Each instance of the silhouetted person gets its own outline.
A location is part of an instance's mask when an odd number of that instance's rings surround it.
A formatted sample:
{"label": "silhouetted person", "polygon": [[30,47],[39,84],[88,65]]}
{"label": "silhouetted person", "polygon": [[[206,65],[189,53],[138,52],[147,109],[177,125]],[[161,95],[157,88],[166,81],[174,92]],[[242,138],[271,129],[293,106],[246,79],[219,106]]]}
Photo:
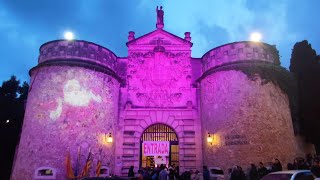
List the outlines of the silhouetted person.
{"label": "silhouetted person", "polygon": [[272,167],[272,172],[281,171],[282,171],[282,166],[279,160],[277,159],[275,159],[273,164]]}
{"label": "silhouetted person", "polygon": [[250,180],[258,180],[259,179],[258,175],[258,171],[256,166],[253,164],[251,164],[251,167],[249,172],[249,176]]}
{"label": "silhouetted person", "polygon": [[179,172],[179,166],[176,166],[174,170],[176,180],[178,180],[180,175]]}
{"label": "silhouetted person", "polygon": [[147,167],[148,168],[144,168],[143,175],[143,179],[145,180],[149,180],[150,179],[149,168]]}
{"label": "silhouetted person", "polygon": [[159,178],[157,179],[162,180],[167,180],[168,175],[166,169],[166,167],[162,165],[161,165],[160,169],[161,169],[159,173]]}
{"label": "silhouetted person", "polygon": [[143,171],[142,170],[138,170],[138,180],[143,180],[144,179],[143,176]]}
{"label": "silhouetted person", "polygon": [[320,167],[318,166],[312,166],[311,169],[311,171],[316,178],[314,179],[316,180],[320,180]]}
{"label": "silhouetted person", "polygon": [[203,180],[210,180],[210,173],[207,167],[208,166],[203,166]]}
{"label": "silhouetted person", "polygon": [[295,168],[293,164],[292,163],[288,163],[287,165],[287,169],[290,170],[294,170]]}
{"label": "silhouetted person", "polygon": [[128,177],[134,177],[134,166],[131,166],[128,173]]}
{"label": "silhouetted person", "polygon": [[312,165],[313,158],[311,154],[310,153],[306,155],[306,165],[309,167],[307,168],[311,168],[313,164]]}
{"label": "silhouetted person", "polygon": [[239,180],[246,180],[246,177],[244,172],[242,168],[243,167],[238,166],[239,174]]}
{"label": "silhouetted person", "polygon": [[202,178],[201,179],[201,174],[199,170],[196,170],[195,173],[195,175],[193,179],[191,180],[201,180]]}
{"label": "silhouetted person", "polygon": [[260,162],[259,165],[258,171],[258,175],[260,179],[265,176],[268,172],[266,167],[264,166],[262,162]]}
{"label": "silhouetted person", "polygon": [[168,177],[169,175],[169,180],[174,180],[175,178],[175,172],[173,168],[169,168],[169,173]]}
{"label": "silhouetted person", "polygon": [[241,180],[240,176],[240,172],[237,166],[233,166],[231,174],[230,180]]}

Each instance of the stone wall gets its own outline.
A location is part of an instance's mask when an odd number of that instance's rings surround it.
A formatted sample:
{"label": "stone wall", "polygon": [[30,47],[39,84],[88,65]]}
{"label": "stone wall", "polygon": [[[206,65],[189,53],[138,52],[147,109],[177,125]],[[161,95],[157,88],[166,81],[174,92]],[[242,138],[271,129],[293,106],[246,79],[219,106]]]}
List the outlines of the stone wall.
{"label": "stone wall", "polygon": [[126,86],[127,88],[126,97],[123,101],[125,102],[130,101],[134,107],[149,108],[181,108],[186,107],[188,103],[196,104],[195,95],[195,89],[191,87],[192,80],[191,49],[192,43],[169,33],[161,29],[158,29],[146,35],[128,42],[127,73],[127,82]]}
{"label": "stone wall", "polygon": [[252,61],[259,62],[265,62],[272,63],[278,65],[280,64],[278,51],[275,47],[265,43],[257,42],[244,41],[242,42],[237,42],[223,45],[215,48],[207,52],[202,58],[202,67],[203,73],[210,69],[223,65],[236,62],[248,62]]}
{"label": "stone wall", "polygon": [[201,123],[199,119],[198,112],[192,106],[187,109],[172,109],[150,108],[127,108],[120,111],[119,124],[119,129],[116,134],[118,143],[116,149],[116,167],[115,167],[117,175],[126,176],[131,165],[134,167],[136,173],[139,167],[139,162],[141,158],[140,154],[141,148],[140,150],[141,137],[143,133],[149,126],[160,123],[160,124],[164,124],[170,127],[176,132],[179,143],[179,167],[181,173],[187,170],[200,170],[202,165],[202,150]]}
{"label": "stone wall", "polygon": [[43,166],[55,168],[57,171],[57,179],[65,179],[66,175],[66,156],[70,151],[72,163],[72,167],[75,168],[78,151],[80,148],[80,164],[78,172],[82,170],[90,148],[91,149],[93,161],[93,167],[90,171],[90,174],[94,174],[97,160],[101,156],[103,165],[114,167],[114,159],[115,143],[106,143],[105,133],[115,134],[116,129],[118,114],[119,82],[112,77],[104,73],[91,70],[81,67],[61,66],[55,65],[53,66],[44,66],[33,69],[31,73],[31,79],[30,88],[21,138],[12,175],[12,180],[33,179],[35,170]]}
{"label": "stone wall", "polygon": [[188,102],[192,102],[195,104],[194,88],[191,88],[191,83],[192,79],[191,77],[192,73],[190,61],[190,52],[150,52],[146,53],[138,52],[131,52],[128,58],[127,71],[128,91],[127,89],[128,97],[128,101],[131,101],[133,105],[141,107],[186,107]]}
{"label": "stone wall", "polygon": [[288,97],[276,86],[272,83],[262,84],[261,78],[257,75],[255,80],[248,79],[246,75],[239,71],[229,70],[231,71],[220,71],[207,76],[201,81],[201,107],[202,129],[202,136],[207,137],[209,133],[215,137],[212,144],[208,143],[206,138],[203,138],[203,153],[204,165],[221,167],[226,170],[234,165],[239,165],[246,169],[252,163],[265,162],[269,162],[277,158],[285,165],[293,160],[299,153],[294,135],[290,113]]}
{"label": "stone wall", "polygon": [[44,44],[40,48],[40,52],[38,60],[39,64],[44,62],[53,61],[58,59],[71,61],[76,60],[81,60],[98,64],[107,68],[115,72],[119,71],[117,60],[117,56],[113,52],[106,48],[96,44],[90,42],[77,40],[75,41],[57,40],[55,41],[51,41]]}

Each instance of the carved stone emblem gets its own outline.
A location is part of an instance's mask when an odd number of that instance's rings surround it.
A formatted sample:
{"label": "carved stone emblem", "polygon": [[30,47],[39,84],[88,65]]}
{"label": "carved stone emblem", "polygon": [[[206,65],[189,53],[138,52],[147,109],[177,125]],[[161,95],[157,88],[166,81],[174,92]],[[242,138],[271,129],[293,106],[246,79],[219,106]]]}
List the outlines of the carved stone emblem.
{"label": "carved stone emblem", "polygon": [[131,77],[129,80],[128,89],[134,105],[154,107],[171,107],[175,104],[181,104],[185,105],[187,101],[186,96],[190,89],[191,66],[190,63],[190,54],[187,52],[172,53],[174,52],[153,51],[144,53],[140,52],[131,52],[128,59],[128,72]]}

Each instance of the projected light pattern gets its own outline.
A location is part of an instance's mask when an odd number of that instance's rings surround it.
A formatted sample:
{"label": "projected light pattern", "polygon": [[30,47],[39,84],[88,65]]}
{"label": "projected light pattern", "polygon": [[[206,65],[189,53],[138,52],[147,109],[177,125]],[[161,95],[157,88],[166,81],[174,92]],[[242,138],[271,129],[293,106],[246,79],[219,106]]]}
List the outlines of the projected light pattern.
{"label": "projected light pattern", "polygon": [[100,103],[101,101],[101,97],[98,95],[96,95],[92,92],[87,90],[83,87],[81,87],[79,81],[74,79],[73,80],[69,80],[64,87],[64,91],[63,89],[64,95],[64,101],[69,104],[75,106],[87,106],[90,102],[92,100]]}
{"label": "projected light pattern", "polygon": [[75,161],[78,148],[81,147],[81,164],[84,164],[85,159],[85,155],[90,147],[93,154],[99,154],[99,149],[103,148],[103,161],[110,163],[111,167],[114,163],[114,143],[104,144],[101,141],[101,136],[107,132],[114,134],[114,125],[116,124],[118,112],[119,86],[119,82],[107,74],[80,67],[58,66],[52,66],[48,67],[41,67],[31,74],[31,86],[28,99],[24,122],[26,123],[22,133],[15,167],[17,174],[15,179],[33,179],[33,171],[38,167],[44,164],[51,167],[58,169],[62,172],[57,179],[64,179],[63,172],[65,168],[64,164],[66,152],[70,152],[73,162]]}
{"label": "projected light pattern", "polygon": [[56,109],[55,110],[50,112],[50,118],[53,119],[58,119],[56,118],[60,117],[62,110],[62,99],[58,99],[57,101],[57,105],[58,104]]}
{"label": "projected light pattern", "polygon": [[60,117],[62,110],[63,106],[63,102],[73,106],[88,106],[91,100],[100,103],[101,101],[101,96],[97,95],[96,96],[93,92],[86,90],[83,86],[82,88],[78,80],[73,79],[68,81],[65,85],[63,89],[64,98],[63,101],[59,98],[57,101],[57,105],[58,104],[56,109],[50,112],[50,118],[52,119],[56,119]]}

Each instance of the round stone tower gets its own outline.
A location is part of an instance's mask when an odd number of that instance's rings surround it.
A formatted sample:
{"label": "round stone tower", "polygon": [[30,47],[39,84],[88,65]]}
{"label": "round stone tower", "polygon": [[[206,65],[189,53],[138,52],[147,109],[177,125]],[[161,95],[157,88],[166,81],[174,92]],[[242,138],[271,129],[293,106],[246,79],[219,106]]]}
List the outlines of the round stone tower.
{"label": "round stone tower", "polygon": [[200,79],[202,132],[204,138],[203,147],[203,153],[204,165],[214,166],[218,166],[226,170],[234,165],[239,165],[243,167],[248,167],[250,163],[269,162],[277,158],[284,164],[292,161],[292,158],[298,155],[297,143],[295,138],[290,111],[288,97],[278,80],[287,77],[289,72],[280,67],[278,51],[275,47],[264,43],[254,42],[236,42],[217,47],[207,52],[202,58],[202,66],[203,74]]}
{"label": "round stone tower", "polygon": [[[52,176],[57,179],[66,179],[66,157],[70,153],[71,165],[74,173],[80,174],[84,166],[90,152],[94,170],[99,158],[110,167],[114,167],[114,160],[115,143],[107,140],[115,134],[118,115],[118,105],[120,78],[117,74],[117,58],[115,54],[109,50],[93,43],[84,41],[70,41],[58,40],[49,42],[41,46],[38,65],[30,70],[31,79],[28,99],[20,143],[17,149],[12,176],[13,180],[28,179],[40,179],[44,176]],[[110,169],[111,174],[114,170]]]}

